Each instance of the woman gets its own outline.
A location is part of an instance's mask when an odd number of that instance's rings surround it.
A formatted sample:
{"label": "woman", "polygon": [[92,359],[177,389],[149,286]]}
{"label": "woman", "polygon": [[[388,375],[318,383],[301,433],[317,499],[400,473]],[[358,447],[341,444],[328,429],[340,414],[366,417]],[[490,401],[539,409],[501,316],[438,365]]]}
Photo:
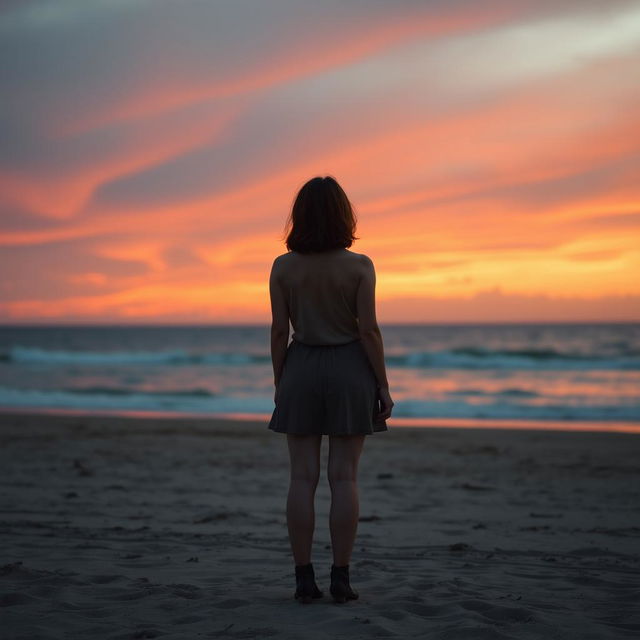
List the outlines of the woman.
{"label": "woman", "polygon": [[[290,482],[287,503],[287,524],[295,565],[296,587],[295,598],[306,604],[322,595],[315,582],[311,551],[315,520],[314,498],[319,476],[321,435],[329,435],[328,477],[331,491],[330,528],[333,557],[330,592],[337,603],[359,598],[349,581],[349,564],[357,528],[359,509],[357,486],[357,471],[365,435],[387,430],[386,420],[390,417],[393,405],[386,374],[382,339],[375,312],[375,269],[370,257],[347,250],[355,239],[356,220],[350,201],[335,179],[329,176],[312,178],[299,190],[285,228],[287,253],[277,256],[272,266],[269,284],[272,314],[271,347],[275,388],[275,407],[268,427],[274,431],[287,434],[290,463]],[[293,328],[292,341],[287,346],[290,320]]]}

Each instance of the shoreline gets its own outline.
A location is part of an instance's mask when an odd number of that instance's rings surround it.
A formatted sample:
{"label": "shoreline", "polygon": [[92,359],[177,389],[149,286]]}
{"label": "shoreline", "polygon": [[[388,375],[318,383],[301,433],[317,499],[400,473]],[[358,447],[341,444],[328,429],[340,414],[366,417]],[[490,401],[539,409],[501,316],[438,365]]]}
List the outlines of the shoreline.
{"label": "shoreline", "polygon": [[[386,421],[389,428],[436,429],[451,429],[548,431],[614,433],[640,434],[640,422],[575,421],[504,419],[430,418],[397,418],[393,417]],[[208,421],[214,423],[225,421],[236,423],[262,424],[269,421],[271,414],[254,414],[230,413],[210,414],[191,412],[177,412],[130,410],[94,410],[66,408],[14,407],[0,407],[0,419],[9,419],[21,416],[69,416],[93,418],[116,418],[146,420]]]}

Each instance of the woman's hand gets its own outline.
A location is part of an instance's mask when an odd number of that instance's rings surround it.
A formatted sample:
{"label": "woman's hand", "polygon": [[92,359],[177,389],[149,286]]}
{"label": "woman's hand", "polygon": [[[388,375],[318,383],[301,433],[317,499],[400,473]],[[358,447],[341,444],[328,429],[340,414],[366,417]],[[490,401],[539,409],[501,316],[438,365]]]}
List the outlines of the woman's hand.
{"label": "woman's hand", "polygon": [[392,410],[394,403],[392,399],[388,387],[381,387],[378,389],[378,393],[380,401],[380,406],[379,419],[384,420],[390,418]]}

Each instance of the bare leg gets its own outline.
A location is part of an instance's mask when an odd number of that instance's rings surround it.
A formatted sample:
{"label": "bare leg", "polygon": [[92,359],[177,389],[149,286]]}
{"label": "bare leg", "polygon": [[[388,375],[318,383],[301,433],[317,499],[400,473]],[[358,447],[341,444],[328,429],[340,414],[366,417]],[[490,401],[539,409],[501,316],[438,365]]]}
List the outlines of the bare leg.
{"label": "bare leg", "polygon": [[287,523],[290,542],[294,559],[296,565],[308,565],[311,561],[311,551],[315,522],[314,499],[319,477],[321,435],[297,435],[287,434],[290,463],[290,483],[287,501]]}
{"label": "bare leg", "polygon": [[349,564],[357,529],[359,513],[359,504],[357,484],[357,476],[359,459],[362,451],[365,435],[360,436],[330,436],[330,444],[328,466],[328,475],[331,491],[330,528],[332,544],[334,566],[344,566]]}

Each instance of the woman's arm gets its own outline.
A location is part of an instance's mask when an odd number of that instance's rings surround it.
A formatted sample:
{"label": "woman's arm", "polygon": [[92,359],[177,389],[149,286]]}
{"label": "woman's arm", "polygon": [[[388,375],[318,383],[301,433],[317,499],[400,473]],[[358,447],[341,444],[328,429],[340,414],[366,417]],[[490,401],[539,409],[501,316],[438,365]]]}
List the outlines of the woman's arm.
{"label": "woman's arm", "polygon": [[272,313],[271,336],[271,353],[274,375],[274,382],[276,389],[279,383],[286,354],[289,335],[289,313],[286,295],[281,283],[280,274],[281,268],[278,264],[277,257],[272,266],[269,282],[269,287]]}
{"label": "woman's arm", "polygon": [[388,389],[389,385],[387,378],[384,357],[384,350],[382,336],[377,323],[375,305],[375,295],[376,275],[373,263],[368,256],[363,255],[363,272],[357,294],[357,304],[359,331],[362,343],[373,369],[380,388]]}

